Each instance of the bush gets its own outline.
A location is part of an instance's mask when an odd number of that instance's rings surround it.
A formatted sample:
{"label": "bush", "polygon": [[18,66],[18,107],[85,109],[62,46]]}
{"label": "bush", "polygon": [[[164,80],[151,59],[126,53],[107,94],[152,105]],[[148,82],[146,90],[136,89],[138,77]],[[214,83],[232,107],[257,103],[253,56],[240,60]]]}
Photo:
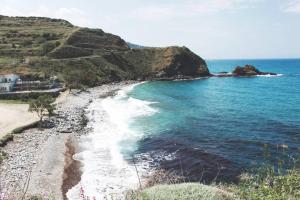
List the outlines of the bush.
{"label": "bush", "polygon": [[[300,176],[299,159],[297,159],[297,155],[292,152],[288,153],[288,146],[284,145],[281,145],[283,151],[277,151],[275,155],[271,155],[268,145],[264,145],[265,150],[263,155],[265,159],[265,163],[252,174],[243,174],[239,185],[233,187],[242,200],[300,200]],[[268,160],[273,159],[277,161],[273,165],[268,164]]]}
{"label": "bush", "polygon": [[55,44],[56,48],[57,47],[61,45],[61,42],[60,41],[56,41]]}
{"label": "bush", "polygon": [[0,151],[0,165],[6,158],[7,160],[8,154],[7,153],[1,150]]}
{"label": "bush", "polygon": [[24,47],[31,46],[33,44],[32,40],[25,40],[20,44]]}
{"label": "bush", "polygon": [[300,170],[298,169],[289,170],[283,175],[276,175],[274,167],[263,167],[259,173],[253,176],[249,176],[244,180],[242,180],[240,184],[237,188],[237,193],[242,199],[249,200],[300,200]]}
{"label": "bush", "polygon": [[233,200],[233,197],[225,192],[217,188],[218,187],[209,186],[197,183],[181,183],[183,184],[165,185],[158,185],[139,191],[130,193],[127,197],[128,200],[195,200]]}
{"label": "bush", "polygon": [[55,48],[56,48],[56,47],[55,43],[51,42],[47,42],[43,44],[42,47],[42,54],[44,55],[50,52]]}
{"label": "bush", "polygon": [[8,142],[13,140],[13,135],[12,134],[8,134],[6,135],[0,139],[0,147],[4,147]]}
{"label": "bush", "polygon": [[43,198],[39,196],[33,195],[35,196],[31,196],[27,199],[32,200],[43,200]]}
{"label": "bush", "polygon": [[40,122],[33,122],[33,123],[23,126],[20,127],[13,130],[12,133],[13,134],[19,134],[25,131],[26,130],[38,127],[39,123]]}

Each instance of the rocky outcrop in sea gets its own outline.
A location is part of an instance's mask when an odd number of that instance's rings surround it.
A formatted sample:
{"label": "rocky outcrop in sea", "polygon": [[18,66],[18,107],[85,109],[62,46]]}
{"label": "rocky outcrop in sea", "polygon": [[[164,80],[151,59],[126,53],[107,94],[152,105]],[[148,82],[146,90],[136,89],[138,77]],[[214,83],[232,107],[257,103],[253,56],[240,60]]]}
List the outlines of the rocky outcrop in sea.
{"label": "rocky outcrop in sea", "polygon": [[218,74],[216,74],[213,76],[220,77],[250,77],[262,75],[267,75],[274,76],[278,75],[278,74],[271,72],[262,72],[254,66],[252,65],[245,65],[244,67],[238,66],[230,73],[226,72],[222,72]]}

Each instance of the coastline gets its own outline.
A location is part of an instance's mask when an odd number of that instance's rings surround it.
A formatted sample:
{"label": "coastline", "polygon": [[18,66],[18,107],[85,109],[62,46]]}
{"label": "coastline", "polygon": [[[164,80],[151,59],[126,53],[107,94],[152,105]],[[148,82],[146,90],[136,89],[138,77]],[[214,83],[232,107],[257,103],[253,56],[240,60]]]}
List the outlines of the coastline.
{"label": "coastline", "polygon": [[[86,108],[88,121],[87,125],[87,129],[90,129],[89,134],[80,136],[78,143],[80,151],[73,156],[74,160],[82,162],[82,174],[80,182],[70,190],[68,191],[67,196],[69,199],[76,200],[83,199],[79,196],[84,196],[91,199],[95,197],[98,199],[124,199],[128,191],[138,189],[139,185],[139,177],[136,172],[143,174],[140,164],[132,165],[121,153],[120,142],[125,140],[131,133],[127,126],[128,124],[127,117],[132,114],[131,111],[133,104],[127,104],[127,92],[128,92],[139,83],[135,82],[131,82],[131,84],[126,85],[118,90],[112,90],[96,99]],[[136,102],[134,104],[139,112],[142,108],[135,104]]]}
{"label": "coastline", "polygon": [[76,141],[80,136],[88,133],[89,129],[85,127],[86,123],[85,112],[85,108],[96,98],[108,96],[125,86],[137,82],[130,81],[104,85],[98,87],[92,88],[87,91],[66,96],[64,101],[58,103],[56,112],[57,116],[49,120],[54,124],[53,128],[41,130],[35,128],[27,130],[20,134],[15,136],[14,140],[1,149],[8,154],[8,158],[1,165],[1,175],[0,173],[1,188],[5,188],[5,195],[10,196],[18,196],[23,194],[26,188],[26,196],[36,196],[48,199],[64,199],[62,190],[66,191],[79,180],[80,174],[77,174],[77,178],[70,180],[66,179],[69,173],[80,173],[78,164],[74,164],[72,157],[75,152],[77,152],[76,143],[68,143],[68,141]]}

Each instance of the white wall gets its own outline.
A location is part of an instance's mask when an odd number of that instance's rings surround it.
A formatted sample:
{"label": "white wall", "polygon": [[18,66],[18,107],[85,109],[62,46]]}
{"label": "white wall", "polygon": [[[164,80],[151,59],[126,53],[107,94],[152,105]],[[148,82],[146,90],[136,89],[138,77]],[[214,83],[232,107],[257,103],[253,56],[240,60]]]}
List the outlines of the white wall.
{"label": "white wall", "polygon": [[0,82],[4,82],[6,78],[7,82],[15,82],[21,77],[19,75],[13,74],[8,74],[4,75],[0,75]]}
{"label": "white wall", "polygon": [[7,92],[12,90],[16,82],[16,81],[21,77],[15,74],[7,74],[5,75],[0,75],[0,92]]}
{"label": "white wall", "polygon": [[8,92],[12,90],[14,85],[14,82],[9,82],[11,83],[0,83],[0,92]]}

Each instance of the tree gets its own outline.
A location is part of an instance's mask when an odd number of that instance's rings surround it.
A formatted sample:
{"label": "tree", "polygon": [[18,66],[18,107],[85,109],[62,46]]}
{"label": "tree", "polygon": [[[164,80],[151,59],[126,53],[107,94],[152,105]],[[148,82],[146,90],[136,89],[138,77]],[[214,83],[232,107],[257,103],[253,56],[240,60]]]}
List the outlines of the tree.
{"label": "tree", "polygon": [[53,103],[49,105],[50,106],[46,108],[48,114],[48,118],[50,119],[52,115],[53,117],[54,113],[55,109],[56,109],[54,104]]}
{"label": "tree", "polygon": [[65,84],[66,88],[70,89],[69,90],[69,92],[70,94],[72,89],[77,89],[79,88],[81,84],[81,80],[80,80],[82,75],[81,75],[79,71],[70,70],[66,70],[63,75],[63,77]]}
{"label": "tree", "polygon": [[97,82],[97,73],[91,70],[82,70],[70,69],[66,69],[63,73],[63,78],[66,88],[70,89],[69,90],[70,93],[72,89],[78,89],[81,91],[85,91],[88,85],[89,86],[95,86]]}
{"label": "tree", "polygon": [[41,96],[40,96],[36,99],[30,101],[29,108],[29,112],[36,112],[40,120],[40,124],[43,120],[43,117],[47,115],[47,113],[50,117],[52,115],[55,109],[55,107],[53,103],[55,100],[55,99],[48,95],[43,95]]}

